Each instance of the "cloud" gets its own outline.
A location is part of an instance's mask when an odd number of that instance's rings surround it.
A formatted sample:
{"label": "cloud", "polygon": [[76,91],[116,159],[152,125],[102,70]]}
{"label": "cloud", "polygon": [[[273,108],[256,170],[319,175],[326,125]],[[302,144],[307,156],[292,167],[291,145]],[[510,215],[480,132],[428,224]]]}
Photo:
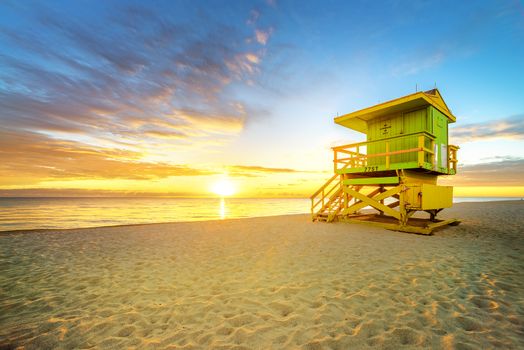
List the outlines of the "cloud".
{"label": "cloud", "polygon": [[255,9],[254,9],[250,11],[250,14],[248,20],[245,22],[249,25],[255,25],[260,16],[260,11]]}
{"label": "cloud", "polygon": [[143,133],[144,135],[155,138],[170,139],[178,139],[185,138],[188,136],[187,135],[181,132],[174,131],[158,130],[148,130]]}
{"label": "cloud", "polygon": [[258,64],[260,61],[260,57],[255,54],[251,53],[249,53],[245,55],[246,59],[250,62],[254,64]]}
{"label": "cloud", "polygon": [[501,161],[490,162],[472,165],[459,166],[457,175],[446,177],[442,183],[443,184],[457,186],[524,186],[524,180],[521,175],[524,174],[524,159],[520,158],[508,158]]}
{"label": "cloud", "polygon": [[524,139],[524,114],[521,114],[506,118],[490,121],[454,127],[450,128],[450,137],[453,143],[462,143],[498,139],[516,139],[520,140]]}
{"label": "cloud", "polygon": [[[418,37],[407,33],[403,39],[402,52],[399,60],[392,58],[391,72],[393,76],[398,77],[413,75],[442,66],[451,61],[459,60],[481,54],[482,48],[500,28],[508,26],[509,21],[513,21],[512,17],[517,18],[516,11],[517,11],[516,2],[499,2],[496,7],[482,5],[476,6],[466,6],[462,8],[455,7],[448,9],[454,13],[446,20],[447,25],[436,28],[439,22],[431,23],[436,17],[427,14],[435,11],[434,4],[430,1],[419,1],[408,4],[402,4],[402,10],[397,12],[392,17],[391,25],[396,17],[403,20],[394,27],[389,27],[390,31],[395,31],[406,25],[412,26],[413,30],[420,25],[433,28],[432,32],[427,32],[420,36],[427,40],[420,41]],[[454,23],[453,17],[461,19],[458,23]],[[439,77],[439,72],[432,72],[435,77]],[[506,33],[499,36],[505,36],[512,34]]]}
{"label": "cloud", "polygon": [[301,171],[293,169],[287,168],[277,168],[257,166],[232,165],[227,167],[231,175],[246,176],[253,175],[253,173],[296,173]]}
{"label": "cloud", "polygon": [[161,192],[163,193],[146,191],[104,190],[95,189],[97,190],[73,188],[68,189],[56,188],[26,188],[22,189],[0,189],[0,197],[187,197],[195,196],[195,193],[179,191],[175,192]]}
{"label": "cloud", "polygon": [[266,167],[254,165],[231,165],[226,167],[229,175],[233,176],[246,177],[257,177],[266,175],[271,174],[312,174],[310,173],[319,174],[324,173],[324,171],[313,171],[303,170],[288,168],[280,168]]}
{"label": "cloud", "polygon": [[199,132],[203,130],[207,133],[219,133],[223,134],[232,133],[238,133],[244,126],[244,118],[231,119],[228,115],[210,114],[203,114],[199,112],[188,110],[184,111],[178,111],[179,118],[187,122],[195,132]]}
{"label": "cloud", "polygon": [[216,174],[212,171],[192,168],[184,165],[176,165],[165,163],[144,162],[140,160],[143,155],[137,152],[91,146],[71,141],[53,139],[37,133],[0,130],[0,171],[1,185],[19,185],[36,184],[42,181],[59,180],[104,179],[121,179],[148,180],[176,176],[198,176]]}
{"label": "cloud", "polygon": [[393,68],[392,73],[395,76],[400,76],[413,75],[425,70],[430,69],[438,65],[444,61],[445,55],[443,51],[436,51],[423,56],[416,59],[410,60],[407,62],[402,63]]}
{"label": "cloud", "polygon": [[269,29],[264,31],[259,29],[255,30],[255,37],[257,42],[262,45],[266,45],[273,30],[271,28]]}
{"label": "cloud", "polygon": [[[0,21],[0,47],[7,48],[0,53],[0,186],[37,184],[41,181],[75,179],[134,179],[143,180],[177,176],[215,174],[211,171],[178,164],[177,155],[184,159],[183,150],[212,146],[214,151],[240,133],[250,119],[259,118],[265,112],[238,97],[233,91],[241,91],[258,80],[266,49],[262,43],[245,38],[253,38],[253,27],[245,24],[246,17],[255,24],[261,14],[257,10],[247,11],[235,6],[229,10],[242,21],[235,21],[208,13],[205,7],[176,8],[176,3],[145,7],[139,5],[97,4],[84,8],[80,5],[73,10],[56,4],[40,3],[30,7],[0,5],[0,10],[18,21]],[[142,159],[159,160],[155,164]]]}
{"label": "cloud", "polygon": [[[146,180],[152,180],[178,176],[201,176],[221,174],[220,170],[204,167],[197,168],[182,164],[177,165],[163,162],[147,162],[142,160],[144,156],[143,152],[107,147],[95,146],[69,140],[55,139],[43,134],[26,131],[13,131],[0,128],[0,185],[4,186],[37,185],[43,181],[109,179]],[[283,174],[306,173],[312,172],[288,168],[277,168],[254,165],[232,165],[225,167],[231,176],[250,177],[262,176],[266,174]],[[184,136],[151,130],[147,132],[164,139],[170,139]]]}
{"label": "cloud", "polygon": [[[174,145],[184,142],[197,142],[206,137],[214,140],[216,134],[235,135],[242,131],[246,120],[256,116],[246,113],[256,111],[228,90],[231,86],[252,84],[259,72],[263,56],[259,50],[263,44],[255,42],[246,45],[245,38],[250,36],[252,29],[240,27],[227,21],[212,20],[201,8],[178,19],[158,6],[153,9],[137,6],[114,6],[109,8],[106,15],[91,17],[80,12],[64,15],[59,9],[40,4],[34,12],[6,8],[32,27],[7,23],[0,24],[0,45],[11,48],[0,53],[0,118],[2,130],[23,130],[48,134],[59,133],[63,139],[74,140],[79,134],[101,139],[114,139],[123,143],[152,145],[168,140]],[[254,20],[259,17],[254,11],[250,16]]]}

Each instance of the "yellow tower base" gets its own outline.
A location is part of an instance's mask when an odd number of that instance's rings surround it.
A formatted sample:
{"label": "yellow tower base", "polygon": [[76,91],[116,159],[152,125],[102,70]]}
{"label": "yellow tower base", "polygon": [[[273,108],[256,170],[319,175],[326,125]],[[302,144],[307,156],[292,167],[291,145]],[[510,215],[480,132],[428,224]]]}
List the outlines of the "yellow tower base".
{"label": "yellow tower base", "polygon": [[[406,170],[398,170],[395,176],[380,177],[376,176],[366,177],[361,175],[349,174],[335,175],[320,189],[311,198],[312,204],[311,212],[313,221],[335,221],[356,222],[380,226],[391,230],[424,234],[431,234],[436,229],[448,225],[456,225],[460,223],[458,219],[437,220],[436,215],[445,208],[451,207],[453,195],[451,186],[437,186],[437,175],[429,174]],[[430,215],[427,219],[412,217],[417,211],[424,211]],[[376,211],[370,213],[368,208]]]}

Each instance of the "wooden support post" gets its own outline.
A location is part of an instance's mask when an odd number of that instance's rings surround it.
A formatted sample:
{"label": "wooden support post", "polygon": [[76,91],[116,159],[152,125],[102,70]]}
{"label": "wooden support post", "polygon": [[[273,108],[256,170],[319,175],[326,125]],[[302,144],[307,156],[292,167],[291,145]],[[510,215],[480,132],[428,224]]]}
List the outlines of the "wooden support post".
{"label": "wooden support post", "polygon": [[[380,193],[384,192],[384,186],[381,185],[380,188]],[[381,198],[380,202],[383,206],[384,204],[384,199],[382,199]],[[381,210],[379,210],[380,215],[384,215],[384,212]],[[386,145],[386,149],[388,148]]]}
{"label": "wooden support post", "polygon": [[432,138],[431,141],[431,151],[433,152],[431,156],[431,162],[432,168],[435,168],[436,166],[436,162],[435,164],[436,158],[435,142]]}
{"label": "wooden support post", "polygon": [[454,147],[455,146],[449,145],[448,148],[448,167],[450,170],[454,170],[456,173],[456,162],[455,164],[456,156],[456,151]]}
{"label": "wooden support post", "polygon": [[[344,204],[343,209],[346,209],[349,205],[349,195],[344,191],[343,190],[344,199]],[[343,181],[349,177],[349,175],[345,174],[344,174],[341,179],[341,188],[343,189],[344,187]]]}
{"label": "wooden support post", "polygon": [[418,140],[418,150],[419,148],[418,155],[418,166],[421,167],[424,165],[424,137],[423,135],[419,135]]}
{"label": "wooden support post", "polygon": [[453,168],[456,173],[457,169],[457,148],[453,147],[452,158],[453,156]]}
{"label": "wooden support post", "polygon": [[454,149],[452,149],[452,152],[451,157],[453,158],[452,165],[453,171],[454,169],[456,173],[456,162],[454,161],[456,158],[456,150]]}
{"label": "wooden support post", "polygon": [[337,166],[337,150],[334,150],[334,159],[333,157],[334,161],[333,159],[334,165],[334,171],[336,174]]}
{"label": "wooden support post", "polygon": [[399,195],[399,217],[400,225],[404,227],[407,223],[408,219],[406,207],[406,198],[405,194],[406,188],[404,185],[400,185],[401,189]]}

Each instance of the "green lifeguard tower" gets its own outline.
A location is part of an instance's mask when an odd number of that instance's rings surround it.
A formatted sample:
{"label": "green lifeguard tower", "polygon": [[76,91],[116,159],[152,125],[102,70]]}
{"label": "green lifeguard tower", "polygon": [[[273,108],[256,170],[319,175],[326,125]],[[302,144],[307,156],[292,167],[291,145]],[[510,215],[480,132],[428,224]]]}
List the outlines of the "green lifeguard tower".
{"label": "green lifeguard tower", "polygon": [[[448,145],[448,125],[456,120],[437,89],[416,93],[334,118],[335,123],[359,132],[366,134],[367,141],[334,147],[334,176],[311,197],[311,205],[312,220],[329,222],[334,220],[375,224],[393,230],[429,234],[436,228],[451,224],[459,224],[457,219],[439,221],[435,218],[441,210],[452,206],[453,190],[451,186],[437,186],[437,178],[441,175],[455,175],[457,168],[457,154],[458,146]],[[429,219],[412,217],[418,210],[429,213]],[[369,206],[376,211],[372,213],[361,211]]]}

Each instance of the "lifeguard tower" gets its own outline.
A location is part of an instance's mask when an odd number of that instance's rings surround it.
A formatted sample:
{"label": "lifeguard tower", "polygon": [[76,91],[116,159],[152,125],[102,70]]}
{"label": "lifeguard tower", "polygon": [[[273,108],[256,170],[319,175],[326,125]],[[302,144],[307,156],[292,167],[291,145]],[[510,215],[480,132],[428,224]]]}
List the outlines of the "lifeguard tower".
{"label": "lifeguard tower", "polygon": [[[447,225],[460,223],[457,219],[445,220],[437,220],[436,216],[441,210],[452,206],[453,190],[451,186],[437,186],[437,178],[441,175],[455,175],[457,167],[457,154],[458,146],[448,145],[448,125],[456,120],[437,89],[415,93],[335,118],[335,123],[359,132],[366,134],[367,141],[334,147],[334,175],[311,198],[312,203],[311,212],[313,221],[342,221],[366,223],[377,225],[393,230],[426,234],[431,234],[434,229]],[[412,215],[418,211],[423,211],[429,213],[429,218],[416,218]],[[375,210],[371,213],[367,210],[363,211],[367,206]]]}

